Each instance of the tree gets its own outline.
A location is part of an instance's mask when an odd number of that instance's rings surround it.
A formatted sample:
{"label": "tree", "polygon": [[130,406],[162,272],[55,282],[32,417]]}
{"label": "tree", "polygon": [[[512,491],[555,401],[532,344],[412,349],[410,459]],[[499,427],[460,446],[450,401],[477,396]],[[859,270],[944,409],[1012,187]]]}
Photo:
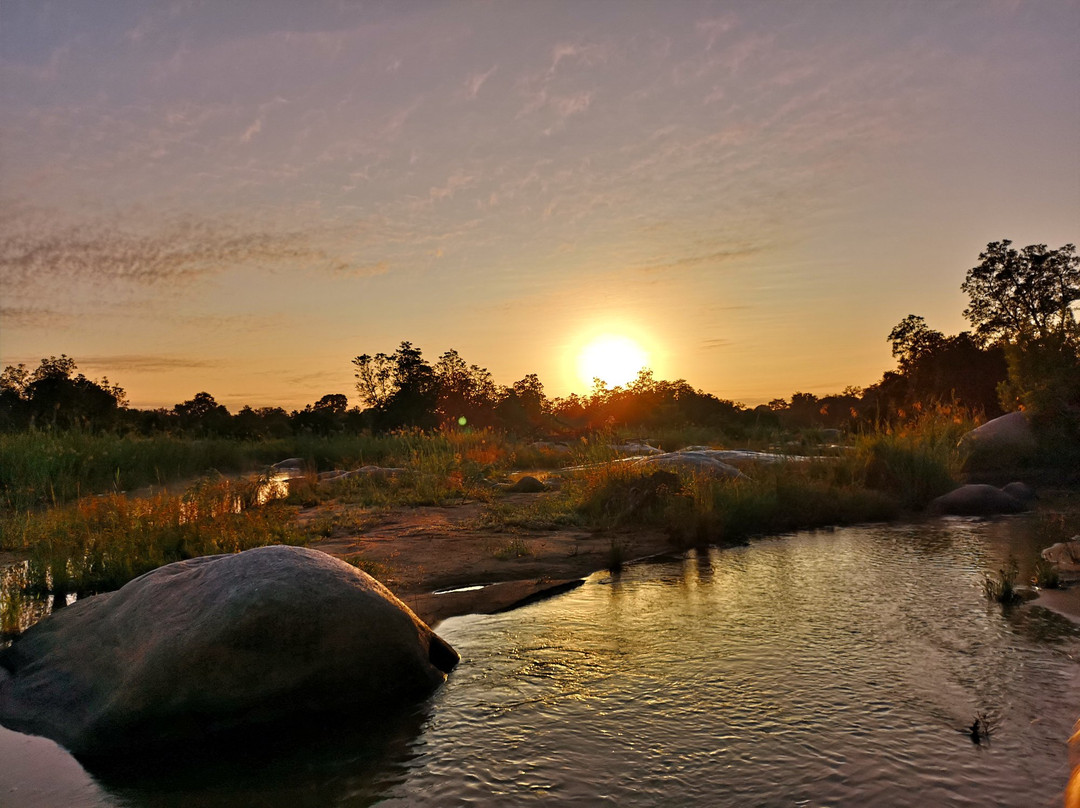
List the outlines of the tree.
{"label": "tree", "polygon": [[964,314],[972,323],[979,338],[1005,346],[1009,377],[998,388],[1001,405],[1008,410],[1023,408],[1045,429],[1067,435],[1080,433],[1080,331],[1074,306],[1080,298],[1080,263],[1073,243],[1051,251],[1043,244],[1030,245],[1019,251],[1011,248],[1010,240],[990,243],[980,256],[980,264],[968,271],[963,287],[971,301]]}
{"label": "tree", "polygon": [[455,350],[448,350],[440,358],[434,367],[435,382],[438,391],[437,412],[443,423],[460,423],[459,418],[465,418],[465,423],[475,426],[488,426],[492,419],[498,391],[489,371],[476,365],[467,365]]}
{"label": "tree", "polygon": [[0,419],[8,425],[25,427],[31,423],[58,428],[109,428],[115,423],[119,407],[126,405],[126,394],[121,387],[109,383],[107,378],[95,383],[82,374],[72,377],[77,368],[74,360],[63,354],[59,358],[54,356],[42,360],[32,373],[23,365],[6,367],[0,377]]}
{"label": "tree", "polygon": [[906,384],[890,386],[889,395],[881,397],[882,390],[876,390],[873,396],[875,406],[890,398],[886,412],[918,410],[914,405],[934,402],[958,404],[974,412],[982,412],[992,417],[999,414],[997,386],[1006,376],[1005,356],[1001,345],[982,346],[968,331],[949,337],[927,326],[924,317],[909,314],[888,335],[894,357],[898,359],[897,378]]}
{"label": "tree", "polygon": [[294,429],[322,435],[326,435],[343,430],[345,425],[345,417],[348,407],[347,397],[343,394],[328,394],[321,397],[316,403],[307,405],[304,410],[293,412],[292,417],[292,422]]}
{"label": "tree", "polygon": [[348,406],[347,397],[343,394],[327,394],[322,397],[310,407],[314,412],[321,412],[336,416],[341,416],[346,413]]}
{"label": "tree", "polygon": [[542,430],[547,424],[546,414],[550,413],[550,403],[544,393],[543,385],[537,374],[528,374],[508,388],[504,388],[502,397],[497,406],[496,411],[499,419],[505,427],[520,432]]}
{"label": "tree", "polygon": [[200,392],[195,395],[193,399],[174,405],[173,410],[178,417],[182,428],[204,433],[221,435],[229,431],[231,417],[226,407],[217,403],[213,396],[206,392]]}
{"label": "tree", "polygon": [[893,357],[897,358],[902,372],[909,372],[918,362],[941,347],[945,340],[944,333],[929,328],[923,317],[910,314],[891,330],[887,338],[891,343]]}
{"label": "tree", "polygon": [[356,357],[353,362],[357,369],[355,373],[357,390],[366,404],[376,412],[376,426],[382,429],[391,429],[403,426],[432,427],[436,421],[435,410],[438,394],[434,370],[422,357],[422,352],[405,340],[391,356],[381,353],[371,356],[366,354]]}
{"label": "tree", "polygon": [[1038,340],[1055,339],[1075,342],[1078,338],[1077,325],[1073,304],[1080,299],[1080,263],[1073,243],[1050,251],[1045,244],[1030,245],[1020,250],[1013,249],[1008,239],[990,243],[979,257],[980,263],[968,271],[961,288],[969,295],[970,303],[963,313],[973,325],[976,336],[985,341],[1014,343],[1022,337]]}

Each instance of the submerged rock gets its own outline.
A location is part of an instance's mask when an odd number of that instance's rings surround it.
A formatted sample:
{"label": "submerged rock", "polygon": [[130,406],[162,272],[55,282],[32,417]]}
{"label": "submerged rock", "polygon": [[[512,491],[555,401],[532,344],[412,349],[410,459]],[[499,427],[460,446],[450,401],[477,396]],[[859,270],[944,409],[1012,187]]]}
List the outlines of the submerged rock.
{"label": "submerged rock", "polygon": [[1002,488],[1004,492],[1025,505],[1029,507],[1033,506],[1038,498],[1033,488],[1025,483],[1017,481],[1009,483]]}
{"label": "submerged rock", "polygon": [[954,515],[979,516],[1020,512],[1029,509],[1029,501],[1016,498],[1006,491],[987,484],[968,484],[960,487],[933,500],[928,507],[930,513],[942,515]]}
{"label": "submerged rock", "polygon": [[166,565],[136,579],[117,591],[83,599],[39,622],[0,654],[0,723],[16,730],[52,738],[76,754],[91,757],[160,749],[274,721],[347,711],[379,711],[424,695],[441,683],[460,657],[373,577],[329,555],[305,548],[272,546],[230,555],[203,557]]}

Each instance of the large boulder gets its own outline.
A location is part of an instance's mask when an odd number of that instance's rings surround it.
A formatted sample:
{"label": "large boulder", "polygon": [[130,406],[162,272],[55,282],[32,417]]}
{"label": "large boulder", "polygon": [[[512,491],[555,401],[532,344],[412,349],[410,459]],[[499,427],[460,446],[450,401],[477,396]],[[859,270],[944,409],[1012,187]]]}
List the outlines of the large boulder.
{"label": "large boulder", "polygon": [[1037,449],[1037,441],[1026,413],[1018,411],[991,420],[964,435],[960,442],[960,447],[967,455],[964,465],[965,471],[992,471],[1007,470],[1025,465],[1033,459]]}
{"label": "large boulder", "polygon": [[982,516],[1020,512],[1029,509],[1029,504],[999,488],[983,484],[967,484],[958,488],[933,500],[928,509],[932,514],[947,515]]}
{"label": "large boulder", "polygon": [[83,599],[39,622],[0,654],[0,723],[20,731],[47,736],[85,757],[101,757],[197,742],[222,732],[246,729],[273,721],[349,711],[377,711],[424,695],[440,684],[459,659],[457,653],[376,580],[344,562],[314,550],[274,545],[241,553],[198,558],[163,566],[134,580],[117,591]]}

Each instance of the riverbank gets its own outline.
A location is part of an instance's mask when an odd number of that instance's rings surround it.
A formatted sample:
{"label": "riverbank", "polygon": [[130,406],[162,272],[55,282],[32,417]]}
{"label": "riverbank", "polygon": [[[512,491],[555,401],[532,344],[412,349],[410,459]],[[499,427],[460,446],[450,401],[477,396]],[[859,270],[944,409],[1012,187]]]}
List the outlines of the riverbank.
{"label": "riverbank", "polygon": [[[308,545],[350,562],[382,581],[430,626],[453,615],[496,613],[571,588],[590,574],[631,559],[678,551],[667,534],[654,528],[592,530],[577,528],[491,528],[484,524],[485,503],[476,501],[450,506],[416,506],[391,509],[371,517],[362,532],[339,535]],[[542,501],[552,493],[507,495],[502,500],[507,506],[524,508]],[[300,513],[301,525],[326,518],[326,510],[316,506]],[[339,508],[337,518],[347,518]]]}
{"label": "riverbank", "polygon": [[[574,587],[589,575],[635,559],[679,554],[685,550],[667,532],[651,526],[598,529],[570,528],[492,528],[484,519],[488,503],[470,501],[459,505],[402,507],[367,515],[362,531],[344,533],[309,545],[355,564],[383,582],[423,620],[433,626],[451,616],[501,612]],[[1054,611],[1080,625],[1080,583],[1064,589],[1041,590],[1033,605]],[[1070,525],[1080,511],[1080,492],[1058,490],[1048,497],[1042,517],[1049,524],[1067,519]],[[511,508],[541,507],[548,494],[507,494],[502,500]],[[300,513],[301,525],[328,518],[325,506],[316,506]],[[348,522],[348,513],[339,509],[334,518]]]}

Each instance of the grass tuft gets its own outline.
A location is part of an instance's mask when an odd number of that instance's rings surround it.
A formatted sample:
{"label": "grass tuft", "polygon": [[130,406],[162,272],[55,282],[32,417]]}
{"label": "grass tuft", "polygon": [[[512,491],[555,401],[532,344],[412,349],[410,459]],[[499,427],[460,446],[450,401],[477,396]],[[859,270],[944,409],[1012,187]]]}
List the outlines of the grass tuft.
{"label": "grass tuft", "polygon": [[1016,589],[1016,581],[1019,575],[1019,570],[1017,560],[1010,556],[1004,567],[1000,568],[995,575],[984,573],[982,584],[983,592],[987,599],[1006,605],[1016,604],[1024,599]]}

